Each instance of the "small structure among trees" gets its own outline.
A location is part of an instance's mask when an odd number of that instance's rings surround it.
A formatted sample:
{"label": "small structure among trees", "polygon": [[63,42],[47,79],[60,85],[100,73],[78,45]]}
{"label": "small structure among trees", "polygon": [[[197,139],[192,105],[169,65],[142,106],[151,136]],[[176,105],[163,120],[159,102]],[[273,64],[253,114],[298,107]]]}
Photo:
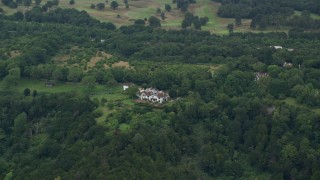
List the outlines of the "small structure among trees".
{"label": "small structure among trees", "polygon": [[290,68],[294,65],[292,63],[288,62],[284,62],[283,65],[284,68]]}
{"label": "small structure among trees", "polygon": [[47,81],[44,83],[46,87],[54,87],[54,85],[55,85],[53,81]]}
{"label": "small structure among trees", "polygon": [[261,80],[260,79],[260,78],[265,77],[269,77],[269,74],[265,72],[257,72],[255,75],[255,81]]}
{"label": "small structure among trees", "polygon": [[137,95],[140,99],[141,100],[147,100],[153,102],[163,103],[169,100],[170,97],[169,94],[163,91],[153,88],[146,88],[148,89],[139,88]]}
{"label": "small structure among trees", "polygon": [[125,91],[130,87],[134,85],[133,83],[122,83],[123,89],[123,91]]}

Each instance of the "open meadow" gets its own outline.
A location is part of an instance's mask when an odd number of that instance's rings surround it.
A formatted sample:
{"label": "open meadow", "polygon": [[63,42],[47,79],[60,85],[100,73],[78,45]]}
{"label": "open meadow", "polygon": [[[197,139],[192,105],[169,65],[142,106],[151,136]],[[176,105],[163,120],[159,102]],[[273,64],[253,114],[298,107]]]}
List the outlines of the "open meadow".
{"label": "open meadow", "polygon": [[[110,22],[114,23],[118,27],[125,25],[129,25],[133,24],[135,19],[143,19],[148,18],[151,16],[155,16],[161,19],[160,14],[156,12],[158,8],[165,12],[166,19],[162,20],[161,23],[162,27],[168,29],[181,29],[181,23],[184,18],[184,13],[175,7],[177,5],[170,0],[129,0],[129,6],[128,10],[122,0],[116,0],[120,6],[115,10],[110,7],[111,1],[92,0],[88,1],[84,0],[75,0],[75,4],[71,5],[69,4],[69,0],[60,0],[59,7],[64,8],[74,8],[79,10],[83,10],[87,12],[93,17],[101,21],[106,22]],[[228,32],[226,26],[230,23],[234,22],[234,18],[222,18],[217,15],[217,13],[220,3],[216,3],[209,0],[200,0],[195,4],[191,4],[189,7],[189,11],[200,17],[208,16],[209,20],[208,25],[202,26],[202,30],[210,31],[210,32],[218,34],[227,34]],[[0,4],[0,7],[4,9],[5,14],[8,15],[15,13],[17,10],[24,12],[32,8],[21,5],[17,9],[11,9],[7,7]],[[243,32],[250,31],[250,19],[244,19],[241,26],[235,27],[234,31]],[[94,9],[90,8],[91,4],[97,4],[99,3],[105,3],[105,8],[102,10]],[[165,11],[165,4],[169,4],[172,9],[169,13]],[[43,4],[47,1],[43,1],[42,4]]]}

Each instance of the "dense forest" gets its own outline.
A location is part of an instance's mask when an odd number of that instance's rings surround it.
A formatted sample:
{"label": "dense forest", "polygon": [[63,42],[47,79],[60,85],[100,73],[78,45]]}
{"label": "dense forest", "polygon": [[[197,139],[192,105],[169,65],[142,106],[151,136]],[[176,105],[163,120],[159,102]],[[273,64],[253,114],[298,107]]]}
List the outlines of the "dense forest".
{"label": "dense forest", "polygon": [[[87,13],[69,9],[58,9],[48,12],[43,11],[40,7],[36,7],[22,15],[18,13],[11,16],[1,16],[0,25],[0,78],[4,85],[0,92],[0,179],[258,179],[320,179],[320,93],[320,33],[295,29],[285,33],[232,33],[227,36],[218,36],[205,31],[183,30],[168,30],[142,25],[123,26],[118,29],[111,23],[102,23],[91,18]],[[94,82],[107,87],[118,83],[131,82],[142,87],[154,87],[168,91],[174,101],[165,105],[163,109],[140,106],[125,107],[121,106],[106,117],[105,122],[125,123],[130,125],[129,131],[121,131],[117,125],[112,128],[99,125],[95,120],[99,115],[96,110],[101,102],[91,99],[89,94],[69,93],[48,93],[26,90],[22,92],[14,91],[21,79],[51,80],[62,83],[79,83],[89,76],[94,78]],[[88,58],[99,50],[113,54],[113,61],[126,60],[135,68],[104,67],[103,60],[93,68],[88,68]],[[73,54],[78,49],[69,61],[63,65],[55,63],[55,58],[60,54]],[[310,3],[302,6],[314,13],[319,13],[319,9],[309,9]],[[285,6],[296,10],[293,2]],[[288,99],[294,99],[296,104],[288,103]],[[225,5],[240,2],[227,1]],[[249,8],[255,9],[254,1]],[[213,64],[217,69],[210,69]]]}

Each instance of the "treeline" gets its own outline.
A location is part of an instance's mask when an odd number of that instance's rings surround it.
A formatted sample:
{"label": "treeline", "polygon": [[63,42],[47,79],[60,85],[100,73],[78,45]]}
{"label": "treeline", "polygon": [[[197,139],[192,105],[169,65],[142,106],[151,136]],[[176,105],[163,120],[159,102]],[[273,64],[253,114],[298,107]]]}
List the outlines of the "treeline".
{"label": "treeline", "polygon": [[265,0],[261,1],[251,0],[250,1],[234,0],[229,1],[225,0],[215,0],[216,2],[220,2],[223,4],[219,7],[218,14],[219,16],[229,18],[248,18],[253,19],[251,26],[253,28],[257,28],[264,29],[267,27],[273,27],[286,26],[299,27],[307,29],[315,29],[319,27],[320,22],[309,17],[302,16],[299,18],[305,18],[307,25],[297,24],[296,22],[302,21],[298,19],[297,21],[295,17],[291,18],[295,11],[310,12],[317,14],[320,14],[320,5],[318,1],[314,0],[308,0],[304,1],[292,0],[293,1],[285,0],[275,1]]}
{"label": "treeline", "polygon": [[[20,5],[23,4],[21,5],[27,6],[31,6],[33,2],[33,0],[14,0],[16,1],[12,0],[2,0],[1,2],[6,6],[8,6],[10,8],[16,8]],[[42,7],[46,9],[53,7],[54,6],[58,6],[59,4],[59,0],[48,0],[50,1],[46,1],[46,4]],[[42,0],[34,0],[34,4],[38,6],[41,4]]]}
{"label": "treeline", "polygon": [[38,22],[55,23],[64,24],[68,24],[78,26],[84,26],[101,28],[105,28],[110,30],[114,30],[116,28],[114,24],[110,23],[101,22],[91,17],[88,13],[84,11],[80,11],[73,9],[65,9],[57,8],[53,10],[48,11],[44,6],[40,7],[41,6],[37,6],[28,11],[24,14],[21,12],[17,12],[11,16],[2,16],[2,19],[9,20],[17,21]]}
{"label": "treeline", "polygon": [[184,12],[185,12],[187,11],[190,4],[195,4],[196,2],[196,0],[174,0],[171,2],[176,3],[178,9],[179,9]]}

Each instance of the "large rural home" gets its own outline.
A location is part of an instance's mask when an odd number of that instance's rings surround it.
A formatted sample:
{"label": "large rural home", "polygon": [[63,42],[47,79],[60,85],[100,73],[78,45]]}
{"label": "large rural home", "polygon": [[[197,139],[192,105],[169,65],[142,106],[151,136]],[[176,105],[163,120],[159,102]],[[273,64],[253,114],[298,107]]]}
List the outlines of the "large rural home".
{"label": "large rural home", "polygon": [[148,88],[146,89],[140,88],[137,94],[137,95],[140,99],[141,100],[147,100],[153,102],[163,103],[169,99],[170,98],[169,94],[163,91],[158,90],[154,88]]}

